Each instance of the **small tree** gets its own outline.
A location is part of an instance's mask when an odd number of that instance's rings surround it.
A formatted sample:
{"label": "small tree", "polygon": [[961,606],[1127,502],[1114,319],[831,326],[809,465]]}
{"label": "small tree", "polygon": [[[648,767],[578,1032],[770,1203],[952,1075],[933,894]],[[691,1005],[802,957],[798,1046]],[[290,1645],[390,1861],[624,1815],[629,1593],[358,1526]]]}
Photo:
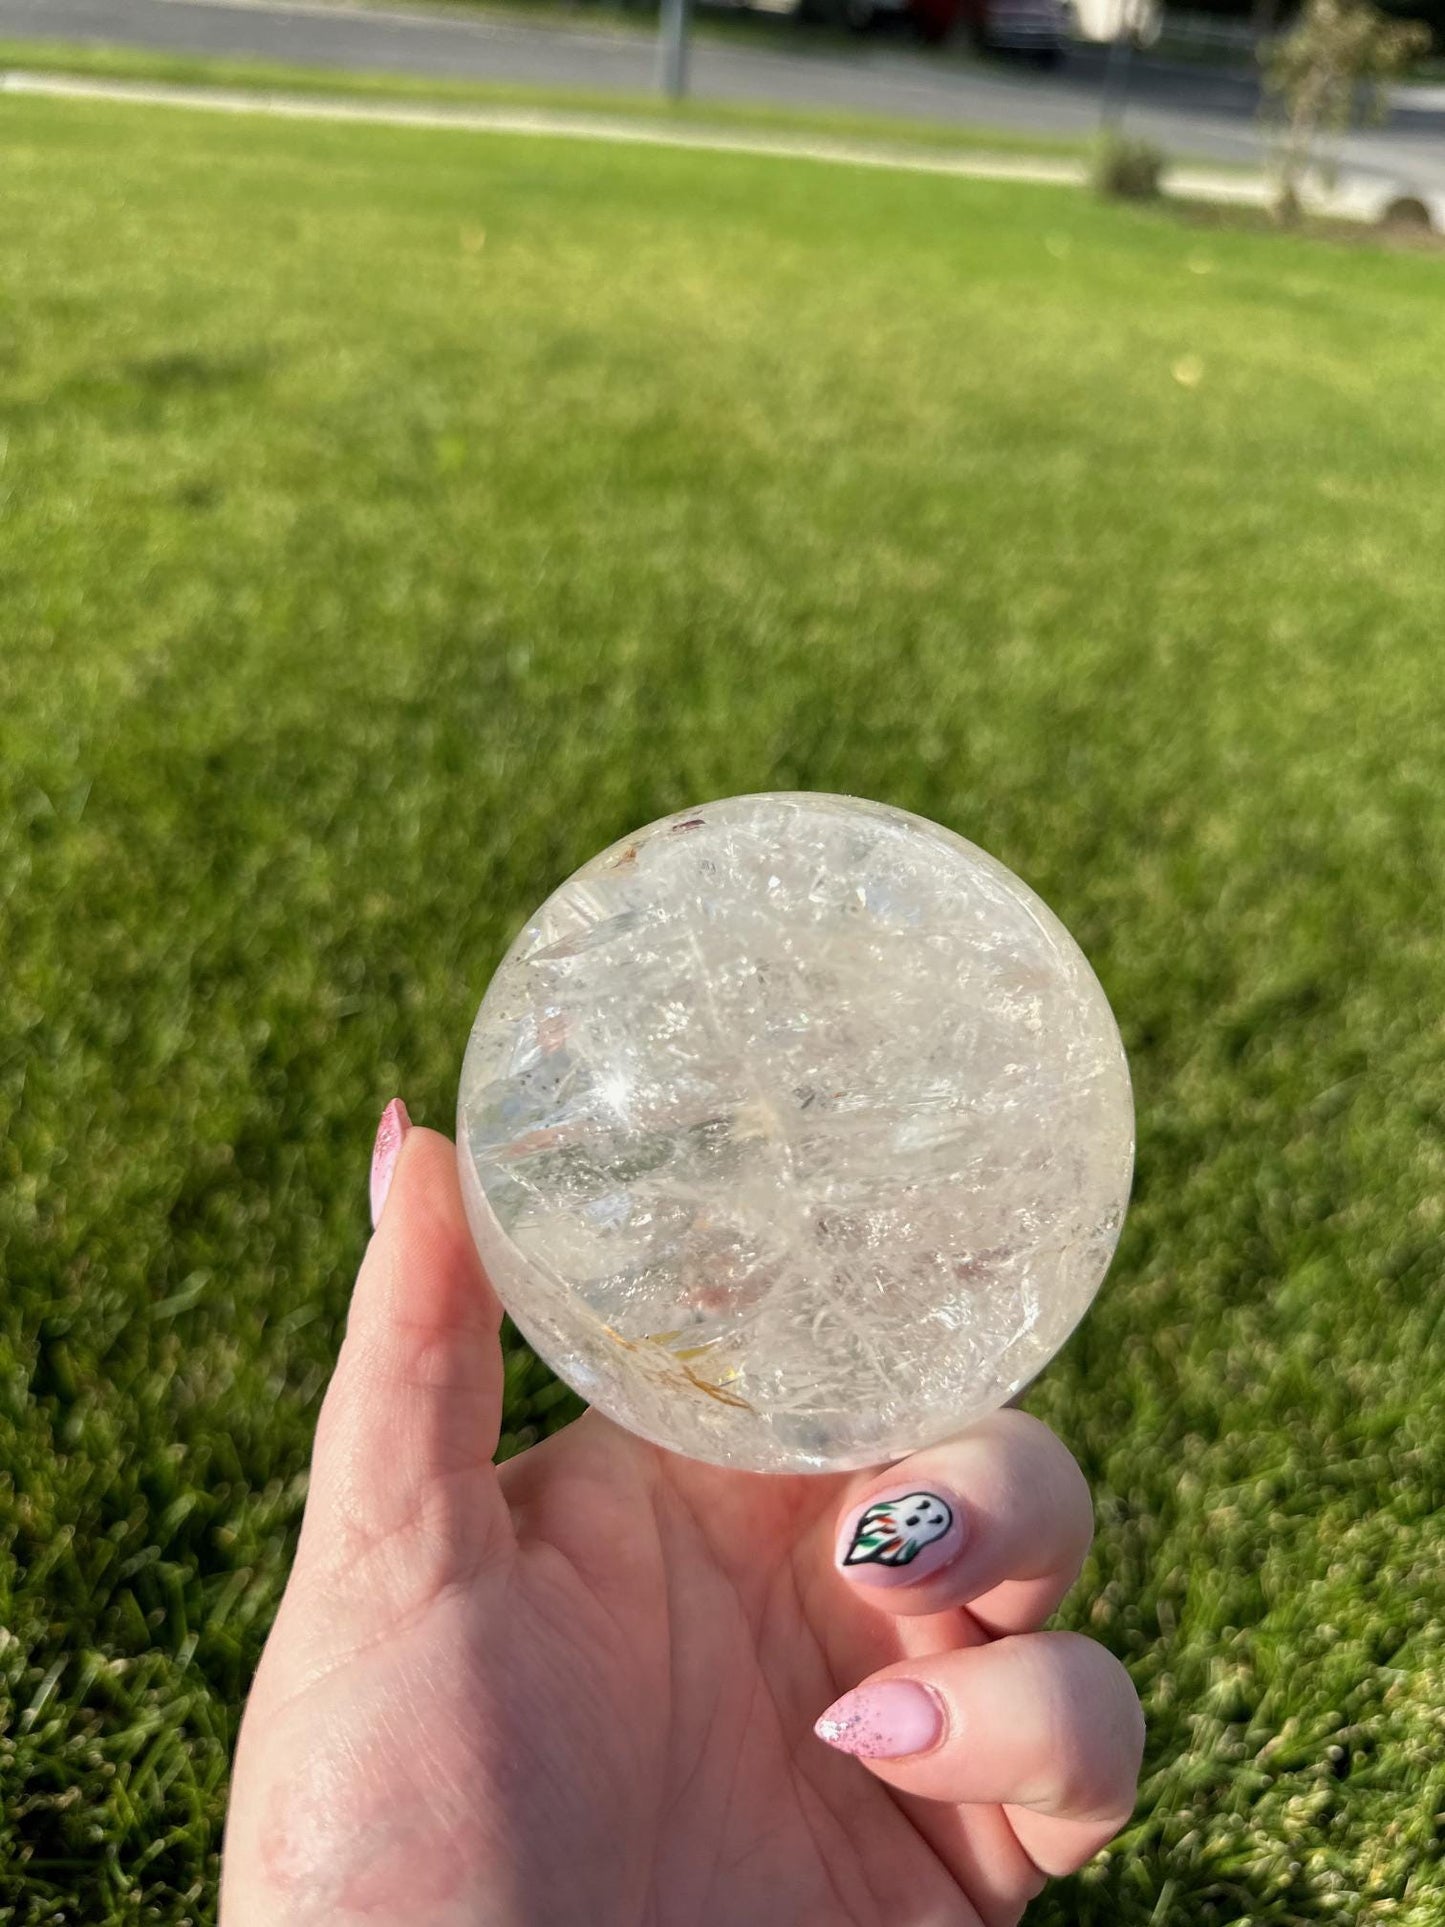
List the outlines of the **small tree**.
{"label": "small tree", "polygon": [[1344,131],[1357,120],[1383,120],[1388,110],[1388,84],[1430,48],[1430,29],[1418,21],[1390,18],[1367,0],[1306,0],[1296,26],[1262,53],[1267,89],[1281,98],[1286,122],[1278,153],[1280,184],[1278,208],[1283,219],[1298,213],[1300,185],[1322,134]]}
{"label": "small tree", "polygon": [[1142,200],[1157,198],[1161,191],[1161,178],[1165,164],[1164,154],[1150,142],[1123,136],[1112,130],[1106,130],[1098,137],[1091,162],[1091,181],[1095,191],[1103,197]]}

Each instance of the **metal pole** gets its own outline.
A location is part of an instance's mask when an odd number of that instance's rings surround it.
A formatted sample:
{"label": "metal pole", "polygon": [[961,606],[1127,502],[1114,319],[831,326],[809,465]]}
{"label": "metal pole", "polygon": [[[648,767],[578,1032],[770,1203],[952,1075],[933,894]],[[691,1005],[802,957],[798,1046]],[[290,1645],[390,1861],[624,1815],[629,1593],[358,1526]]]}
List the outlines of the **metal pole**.
{"label": "metal pole", "polygon": [[661,91],[671,99],[681,99],[686,95],[688,82],[688,43],[690,23],[691,0],[660,0],[659,37],[657,67],[657,83]]}
{"label": "metal pole", "polygon": [[1120,8],[1118,29],[1109,46],[1101,94],[1100,119],[1102,127],[1111,134],[1117,133],[1123,118],[1134,48],[1133,11],[1126,1]]}

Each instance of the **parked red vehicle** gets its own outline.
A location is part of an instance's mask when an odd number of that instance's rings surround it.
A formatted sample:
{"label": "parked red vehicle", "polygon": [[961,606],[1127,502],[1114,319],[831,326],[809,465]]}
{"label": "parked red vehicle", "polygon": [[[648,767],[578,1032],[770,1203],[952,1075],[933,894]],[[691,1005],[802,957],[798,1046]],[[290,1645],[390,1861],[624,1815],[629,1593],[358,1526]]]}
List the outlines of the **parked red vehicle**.
{"label": "parked red vehicle", "polygon": [[1061,59],[1069,36],[1069,12],[1064,0],[912,0],[913,11],[920,16],[919,24],[925,38],[942,39],[955,29],[965,32],[983,49],[1027,53],[1039,65],[1053,66]]}
{"label": "parked red vehicle", "polygon": [[980,49],[1024,53],[1041,65],[1054,65],[1061,58],[1069,36],[1070,14],[1065,0],[834,0],[802,0],[798,10],[841,18],[857,31],[865,31],[886,17],[907,19],[924,40],[939,44],[956,32],[967,35]]}

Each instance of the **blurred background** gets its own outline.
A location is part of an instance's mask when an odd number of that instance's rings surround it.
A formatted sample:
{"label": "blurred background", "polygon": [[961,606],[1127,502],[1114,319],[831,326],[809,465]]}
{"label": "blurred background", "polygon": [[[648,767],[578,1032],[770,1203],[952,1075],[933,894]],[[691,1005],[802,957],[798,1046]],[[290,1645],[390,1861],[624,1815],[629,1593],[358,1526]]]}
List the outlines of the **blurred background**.
{"label": "blurred background", "polygon": [[[1062,1621],[1093,1632],[1130,1666],[1151,1728],[1137,1816],[1107,1853],[1035,1903],[1031,1927],[1350,1923],[1435,1927],[1445,1918],[1445,1377],[1438,1276],[1445,1204],[1441,456],[1445,443],[1445,80],[1437,0],[1182,11],[1124,0],[920,0],[769,12],[553,5],[415,9],[194,0],[0,0],[0,1848],[0,1922],[211,1922],[230,1744],[295,1543],[313,1425],[366,1234],[366,1166],[383,1103],[449,1129],[469,1022],[511,934],[555,883],[607,842],[667,811],[750,788],[819,788],[876,797],[935,817],[992,851],[1044,895],[1089,952],[1122,1024],[1140,1104],[1136,1196],[1116,1265],[1090,1317],[1027,1401],[1078,1453],[1098,1497],[1097,1548]],[[577,1401],[511,1342],[504,1452],[573,1417]]]}

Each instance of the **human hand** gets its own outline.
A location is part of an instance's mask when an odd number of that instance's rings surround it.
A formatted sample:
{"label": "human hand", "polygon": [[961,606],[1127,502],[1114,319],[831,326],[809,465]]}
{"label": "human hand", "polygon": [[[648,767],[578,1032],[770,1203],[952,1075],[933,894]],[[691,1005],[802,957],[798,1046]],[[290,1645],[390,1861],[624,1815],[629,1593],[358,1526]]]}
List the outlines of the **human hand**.
{"label": "human hand", "polygon": [[1072,1457],[1039,1422],[1009,1409],[891,1468],[844,1476],[766,1476],[726,1471],[662,1452],[593,1412],[510,1463],[492,1465],[501,1413],[500,1309],[474,1254],[449,1141],[406,1124],[399,1106],[387,1116],[403,1142],[354,1294],[346,1337],[318,1426],[309,1498],[294,1569],[251,1693],[235,1764],[221,1903],[229,1927],[998,1927],[1015,1922],[1049,1875],[1076,1870],[1131,1813],[1142,1742],[1142,1716],[1128,1676],[1107,1651],[1077,1634],[1038,1631],[1077,1576],[1092,1531],[1090,1496]]}

